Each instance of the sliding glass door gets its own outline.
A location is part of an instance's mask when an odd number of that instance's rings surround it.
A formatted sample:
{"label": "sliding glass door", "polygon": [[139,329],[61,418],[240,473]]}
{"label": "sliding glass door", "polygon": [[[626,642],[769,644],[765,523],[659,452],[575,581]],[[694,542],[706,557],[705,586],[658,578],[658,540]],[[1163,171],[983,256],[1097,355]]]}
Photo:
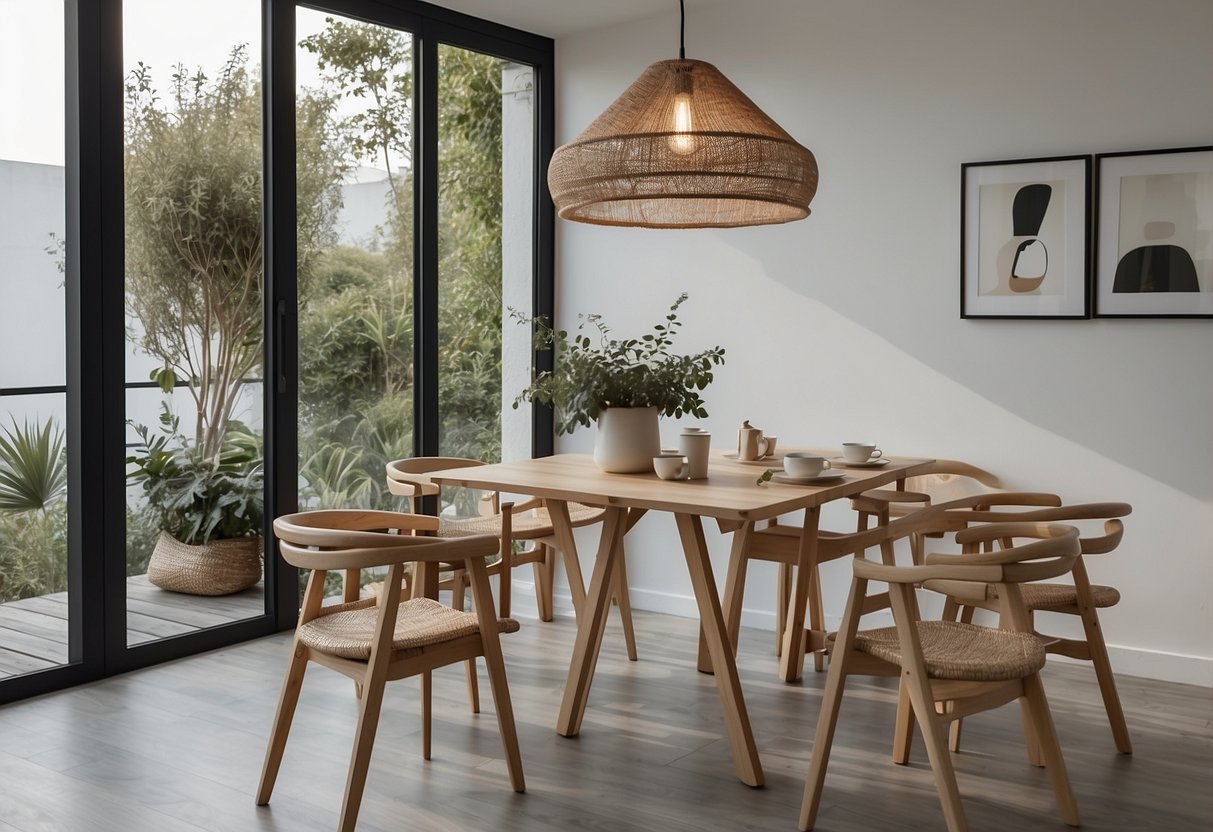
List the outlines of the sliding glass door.
{"label": "sliding glass door", "polygon": [[67,522],[69,445],[67,437],[66,304],[64,273],[65,206],[64,85],[64,9],[60,3],[25,4],[7,13],[0,31],[0,182],[0,526],[0,680],[62,666],[79,657],[79,644],[70,644]]}
{"label": "sliding glass door", "polygon": [[399,457],[445,454],[491,460],[550,452],[550,414],[510,407],[535,362],[528,332],[510,314],[551,314],[552,210],[540,177],[551,151],[550,41],[410,0],[335,0],[322,6],[279,0],[69,0],[9,5],[0,35],[0,343],[0,702],[292,627],[298,609],[298,575],[277,557],[269,523],[278,513],[321,507],[397,507],[384,489],[384,463]]}

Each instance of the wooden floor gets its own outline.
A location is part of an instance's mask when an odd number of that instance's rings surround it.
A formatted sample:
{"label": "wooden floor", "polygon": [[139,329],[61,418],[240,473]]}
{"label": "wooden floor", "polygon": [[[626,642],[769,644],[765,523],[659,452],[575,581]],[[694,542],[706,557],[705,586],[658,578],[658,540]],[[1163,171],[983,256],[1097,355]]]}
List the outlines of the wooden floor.
{"label": "wooden floor", "polygon": [[[535,832],[584,830],[794,830],[824,676],[809,673],[801,685],[779,683],[768,632],[744,631],[739,669],[769,784],[751,790],[735,779],[713,679],[695,672],[695,621],[637,612],[640,662],[627,663],[616,618],[608,628],[582,734],[574,740],[553,731],[575,628],[568,618],[547,624],[524,619],[522,632],[503,638],[528,787],[524,796],[510,792],[484,674],[485,713],[468,713],[460,668],[437,672],[433,761],[420,758],[418,686],[413,680],[389,684],[359,828],[369,830],[469,830]],[[194,830],[334,830],[354,727],[356,703],[349,681],[314,665],[305,680],[296,725],[270,808],[255,808],[252,798],[290,640],[280,635],[0,708],[0,831]],[[1114,749],[1089,667],[1051,663],[1045,680],[1086,830],[1207,830],[1213,828],[1213,691],[1125,677],[1119,683],[1137,753],[1125,758]],[[817,829],[845,831],[943,829],[943,819],[920,742],[907,768],[888,761],[895,694],[888,680],[856,680],[848,689]],[[1062,829],[1045,772],[1026,764],[1017,708],[1011,706],[966,721],[965,751],[955,758],[965,809],[974,830]]]}
{"label": "wooden floor", "polygon": [[[260,584],[237,594],[219,597],[197,596],[165,591],[150,584],[145,574],[127,578],[127,637],[131,645],[221,625],[264,614],[263,588]],[[68,660],[68,601],[66,592],[52,594],[0,604],[0,678],[65,664]]]}

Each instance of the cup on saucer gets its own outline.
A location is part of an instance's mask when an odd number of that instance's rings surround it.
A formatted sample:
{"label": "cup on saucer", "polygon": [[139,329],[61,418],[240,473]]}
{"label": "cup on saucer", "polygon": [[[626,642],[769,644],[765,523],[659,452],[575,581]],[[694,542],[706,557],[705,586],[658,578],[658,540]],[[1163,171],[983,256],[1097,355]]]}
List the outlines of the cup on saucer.
{"label": "cup on saucer", "polygon": [[854,442],[847,442],[842,444],[842,455],[844,460],[849,463],[858,464],[866,463],[881,458],[883,452],[874,443]]}
{"label": "cup on saucer", "polygon": [[809,452],[788,452],[783,459],[785,472],[792,477],[805,479],[820,476],[823,470],[830,467],[828,460],[820,455]]}

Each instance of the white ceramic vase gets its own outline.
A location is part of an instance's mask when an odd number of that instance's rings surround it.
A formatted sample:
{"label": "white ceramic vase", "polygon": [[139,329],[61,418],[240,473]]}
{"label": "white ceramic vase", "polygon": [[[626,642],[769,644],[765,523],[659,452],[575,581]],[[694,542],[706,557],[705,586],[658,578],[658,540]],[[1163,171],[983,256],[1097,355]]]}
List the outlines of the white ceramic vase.
{"label": "white ceramic vase", "polygon": [[594,452],[594,459],[599,468],[608,473],[640,473],[653,471],[652,459],[660,453],[660,438],[657,407],[641,408],[609,408],[602,412],[598,419],[598,431]]}

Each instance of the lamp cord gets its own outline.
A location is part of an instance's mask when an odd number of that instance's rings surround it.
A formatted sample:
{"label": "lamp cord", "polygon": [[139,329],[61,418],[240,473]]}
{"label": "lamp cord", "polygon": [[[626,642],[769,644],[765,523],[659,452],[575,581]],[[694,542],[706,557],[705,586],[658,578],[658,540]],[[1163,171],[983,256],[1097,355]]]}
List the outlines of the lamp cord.
{"label": "lamp cord", "polygon": [[679,56],[680,60],[685,60],[685,11],[684,0],[679,0],[680,6],[680,43]]}

